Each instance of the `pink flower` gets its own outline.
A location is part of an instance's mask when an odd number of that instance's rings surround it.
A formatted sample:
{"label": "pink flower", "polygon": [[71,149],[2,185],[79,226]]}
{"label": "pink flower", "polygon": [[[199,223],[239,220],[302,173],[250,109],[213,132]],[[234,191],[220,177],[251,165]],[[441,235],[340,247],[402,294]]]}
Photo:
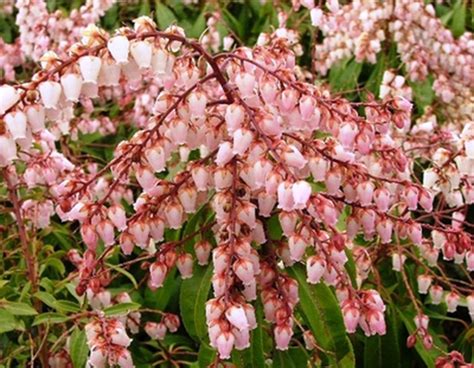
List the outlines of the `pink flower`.
{"label": "pink flower", "polygon": [[234,262],[233,267],[233,269],[238,278],[245,284],[248,284],[254,280],[254,272],[253,265],[251,261],[244,258],[239,258],[238,260]]}
{"label": "pink flower", "polygon": [[176,262],[176,265],[181,275],[182,280],[183,279],[187,279],[192,277],[193,269],[193,260],[191,255],[187,253],[182,253],[178,258]]}
{"label": "pink flower", "polygon": [[19,93],[18,92],[14,87],[7,85],[1,85],[0,88],[0,115],[2,115],[14,105],[16,104],[20,97]]}
{"label": "pink flower", "polygon": [[152,263],[149,268],[150,276],[150,286],[153,288],[159,288],[162,286],[168,270],[165,264],[161,262],[157,261],[153,263]]}
{"label": "pink flower", "polygon": [[448,308],[447,309],[449,313],[454,313],[459,305],[460,297],[455,291],[451,291],[450,293],[446,294],[445,299],[446,303]]}
{"label": "pink flower", "polygon": [[98,79],[99,74],[102,63],[102,61],[99,57],[95,56],[84,56],[79,59],[79,66],[82,77],[85,83],[96,84]]}
{"label": "pink flower", "polygon": [[201,241],[196,243],[194,246],[196,257],[200,266],[203,266],[208,264],[209,257],[211,250],[211,245],[208,241],[204,240]]}
{"label": "pink flower", "polygon": [[14,140],[22,139],[26,138],[27,130],[26,132],[27,124],[27,120],[26,116],[23,112],[19,111],[15,111],[7,114],[4,118],[7,127],[10,134]]}
{"label": "pink flower", "polygon": [[417,278],[418,288],[418,292],[421,294],[427,294],[433,278],[427,275],[419,275]]}
{"label": "pink flower", "polygon": [[356,189],[360,204],[365,207],[370,205],[371,204],[374,191],[374,185],[371,181],[367,181],[361,183],[357,185]]}
{"label": "pink flower", "polygon": [[284,351],[288,349],[291,338],[293,334],[292,326],[288,325],[279,325],[275,327],[274,332],[274,336],[276,344],[276,349]]}
{"label": "pink flower", "polygon": [[65,96],[67,101],[74,102],[78,102],[83,82],[82,78],[79,74],[69,73],[62,76],[60,82],[61,80],[61,85]]}
{"label": "pink flower", "polygon": [[312,190],[310,185],[305,181],[298,181],[292,185],[292,192],[293,196],[294,208],[299,209],[304,209],[306,206],[306,204],[309,199],[311,195]]}
{"label": "pink flower", "polygon": [[46,108],[54,109],[57,107],[61,94],[62,89],[60,84],[56,82],[49,81],[45,81],[40,84],[38,88],[40,93],[42,102]]}
{"label": "pink flower", "polygon": [[135,41],[130,46],[130,52],[134,60],[140,69],[145,69],[151,67],[152,53],[152,46],[149,42],[145,41]]}
{"label": "pink flower", "polygon": [[355,333],[356,330],[359,323],[360,315],[360,311],[358,307],[357,303],[352,301],[348,300],[342,304],[342,312],[345,326],[348,333]]}
{"label": "pink flower", "polygon": [[107,43],[107,47],[110,53],[114,59],[118,64],[125,64],[128,62],[129,46],[130,43],[127,37],[119,35],[111,38]]}
{"label": "pink flower", "polygon": [[326,271],[326,261],[322,258],[318,256],[312,256],[307,259],[306,263],[307,275],[307,281],[312,284],[316,284],[320,282],[321,278]]}
{"label": "pink flower", "polygon": [[288,244],[290,252],[290,257],[292,260],[297,262],[301,260],[305,252],[307,245],[307,243],[304,238],[299,235],[293,235],[289,237],[289,241]]}
{"label": "pink flower", "polygon": [[239,330],[244,330],[249,328],[249,326],[245,311],[240,305],[232,305],[226,310],[225,315],[228,321]]}
{"label": "pink flower", "polygon": [[230,332],[221,332],[216,339],[216,347],[219,353],[219,357],[222,359],[228,359],[230,358],[230,354],[234,345],[235,339],[234,335]]}
{"label": "pink flower", "polygon": [[122,206],[116,204],[109,207],[109,208],[107,212],[109,218],[112,222],[115,227],[120,231],[121,231],[125,230],[127,226],[126,221],[127,223],[126,214]]}

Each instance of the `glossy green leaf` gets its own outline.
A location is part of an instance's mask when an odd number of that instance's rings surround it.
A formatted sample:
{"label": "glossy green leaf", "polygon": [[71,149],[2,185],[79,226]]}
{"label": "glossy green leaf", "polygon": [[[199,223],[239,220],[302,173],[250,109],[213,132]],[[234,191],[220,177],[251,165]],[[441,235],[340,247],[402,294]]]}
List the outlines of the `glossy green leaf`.
{"label": "glossy green leaf", "polygon": [[358,79],[360,74],[362,70],[362,64],[355,61],[355,59],[347,59],[341,61],[331,68],[329,75],[329,82],[332,88],[336,91],[350,91],[356,88],[358,84]]}
{"label": "glossy green leaf", "polygon": [[172,10],[160,1],[158,0],[156,2],[156,18],[158,25],[161,30],[163,30],[169,26],[170,25],[176,22],[176,17]]}
{"label": "glossy green leaf", "polygon": [[132,302],[128,303],[123,303],[114,305],[107,308],[103,311],[106,316],[111,316],[124,315],[136,310],[140,309],[140,304]]}
{"label": "glossy green leaf", "polygon": [[39,315],[35,318],[33,322],[33,326],[46,323],[51,324],[61,323],[67,321],[69,318],[65,315],[60,313],[50,312],[46,312],[48,313],[43,313]]}
{"label": "glossy green leaf", "polygon": [[286,351],[275,350],[273,353],[273,367],[278,368],[303,368],[308,366],[308,354],[306,350],[302,348],[290,348]]}
{"label": "glossy green leaf", "polygon": [[14,315],[20,315],[27,316],[36,315],[39,313],[30,305],[25,303],[19,302],[4,301],[0,302],[0,308],[2,308]]}
{"label": "glossy green leaf", "polygon": [[211,286],[212,266],[206,267],[195,267],[194,273],[192,278],[183,281],[180,292],[180,310],[184,326],[191,337],[196,340],[201,340],[207,335],[207,331],[205,317],[205,306]]}
{"label": "glossy green leaf", "polygon": [[0,310],[0,334],[11,331],[16,330],[23,330],[24,326],[22,322],[16,319],[16,318],[13,314],[8,311],[4,310]]}
{"label": "glossy green leaf", "polygon": [[71,359],[73,363],[74,368],[80,368],[85,367],[89,353],[89,349],[87,345],[87,340],[86,336],[85,331],[77,328],[72,333],[69,345],[69,350]]}
{"label": "glossy green leaf", "polygon": [[307,324],[320,346],[329,353],[325,354],[328,364],[335,367],[355,367],[355,359],[351,342],[347,336],[340,308],[334,295],[328,287],[322,283],[315,285],[308,284],[306,280],[306,273],[302,265],[296,265],[288,269],[288,273],[298,281],[300,299],[299,308]]}

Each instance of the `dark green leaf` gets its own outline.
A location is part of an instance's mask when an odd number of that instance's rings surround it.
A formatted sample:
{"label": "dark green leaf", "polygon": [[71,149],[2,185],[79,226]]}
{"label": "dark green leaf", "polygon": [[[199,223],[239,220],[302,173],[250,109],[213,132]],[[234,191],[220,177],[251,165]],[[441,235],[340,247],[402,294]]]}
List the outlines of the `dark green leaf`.
{"label": "dark green leaf", "polygon": [[87,358],[88,358],[89,350],[87,343],[86,335],[84,331],[77,328],[75,328],[71,336],[69,347],[70,354],[73,364],[74,368],[81,368],[86,366]]}
{"label": "dark green leaf", "polygon": [[4,303],[3,301],[0,305],[1,308],[3,308],[14,315],[22,315],[26,316],[31,315],[35,315],[39,313],[30,305],[25,303],[19,302],[13,302],[7,301]]}
{"label": "dark green leaf", "polygon": [[65,314],[51,312],[47,312],[39,315],[35,318],[33,322],[33,326],[39,325],[40,324],[47,323],[51,324],[60,323],[67,321],[69,319],[68,316],[64,315]]}
{"label": "dark green leaf", "polygon": [[323,349],[329,352],[326,356],[328,362],[331,366],[344,367],[355,367],[355,359],[351,343],[347,336],[340,308],[334,295],[331,291],[325,284],[309,285],[306,280],[306,276],[305,271],[301,265],[296,265],[288,269],[289,274],[297,280],[299,285],[300,302],[299,307],[306,321],[308,326],[319,344]]}
{"label": "dark green leaf", "polygon": [[196,267],[192,278],[183,281],[180,292],[180,310],[184,326],[191,337],[196,340],[201,340],[207,335],[207,331],[205,317],[205,306],[211,286],[212,266],[206,267]]}
{"label": "dark green leaf", "polygon": [[127,314],[140,308],[140,304],[131,302],[132,303],[125,303],[117,304],[107,308],[103,311],[106,316],[110,316],[123,315]]}

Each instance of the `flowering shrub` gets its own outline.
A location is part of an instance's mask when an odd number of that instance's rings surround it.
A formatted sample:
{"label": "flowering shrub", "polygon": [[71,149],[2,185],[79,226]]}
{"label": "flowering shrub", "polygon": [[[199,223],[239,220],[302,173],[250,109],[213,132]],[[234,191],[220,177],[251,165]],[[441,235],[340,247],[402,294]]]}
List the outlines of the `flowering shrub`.
{"label": "flowering shrub", "polygon": [[474,266],[472,207],[474,200],[473,41],[463,2],[437,6],[419,1],[354,1],[344,5],[332,0],[323,5],[305,1],[279,4],[276,8],[271,3],[187,4],[191,2],[116,4],[112,1],[88,1],[77,9],[55,10],[42,0],[21,0],[5,5],[5,28],[18,36],[1,42],[3,78],[0,88],[0,165],[2,172],[2,277],[0,281],[0,364],[7,366],[95,367],[204,366],[345,366],[401,366],[472,367],[474,300],[472,273]]}

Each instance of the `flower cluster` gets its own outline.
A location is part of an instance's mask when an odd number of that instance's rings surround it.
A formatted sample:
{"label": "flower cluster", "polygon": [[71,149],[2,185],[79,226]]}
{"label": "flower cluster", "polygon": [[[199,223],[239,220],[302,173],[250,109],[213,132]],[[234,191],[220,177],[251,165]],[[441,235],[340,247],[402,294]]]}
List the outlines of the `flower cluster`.
{"label": "flower cluster", "polygon": [[[64,221],[78,221],[86,252],[71,251],[68,258],[77,267],[76,293],[87,298],[94,312],[86,328],[90,367],[101,367],[107,364],[133,367],[126,328],[136,334],[142,316],[138,311],[118,318],[105,317],[101,311],[113,304],[109,288],[113,272],[105,262],[116,247],[147,270],[148,287],[158,290],[175,265],[183,279],[192,277],[195,258],[200,268],[212,260],[212,298],[206,304],[206,319],[210,343],[225,360],[233,351],[249,348],[251,330],[257,327],[254,301],[260,296],[266,321],[271,324],[277,350],[287,350],[296,326],[294,310],[299,301],[298,282],[285,271],[304,263],[309,284],[325,283],[335,289],[347,331],[353,334],[359,326],[367,336],[386,334],[385,305],[379,293],[364,283],[378,253],[393,254],[393,267],[405,279],[404,262],[415,259],[428,273],[418,278],[420,294],[430,293],[433,304],[441,301],[444,285],[449,291],[445,297],[449,312],[455,311],[461,297],[471,292],[468,288],[447,282],[434,272],[440,250],[444,259],[474,268],[474,249],[471,234],[465,231],[465,204],[473,201],[474,134],[472,125],[466,124],[458,140],[439,132],[431,166],[424,171],[422,185],[412,173],[420,142],[433,132],[411,126],[411,92],[402,77],[386,71],[379,101],[352,102],[306,81],[296,66],[297,36],[284,27],[286,19],[281,15],[280,27],[272,36],[262,36],[257,45],[211,55],[215,40],[208,39],[204,45],[185,36],[184,30],[174,25],[161,32],[151,18],[136,18],[133,28],[123,27],[111,35],[93,25],[83,29],[81,41],[69,47],[66,58],[49,51],[40,57],[42,69],[27,84],[0,86],[0,166],[11,172],[11,181],[30,188],[41,187],[48,199],[25,201],[20,210],[34,227],[45,228],[54,212]],[[101,168],[96,164],[81,165],[67,158],[67,149],[58,153],[56,144],[63,134],[95,131],[114,132],[115,125],[107,116],[91,120],[94,99],[121,97],[128,89],[141,99],[135,106],[145,112],[136,124],[138,131],[115,147],[114,157]],[[353,45],[345,44],[331,61],[354,51],[359,59],[373,59],[376,54],[384,37],[371,29],[400,9],[383,10],[373,1],[366,12],[360,12],[361,2],[350,12],[330,0],[331,16],[312,8],[313,21],[325,32],[362,32]],[[152,339],[162,340],[166,331],[175,332],[181,324],[176,316],[164,313],[160,322],[146,321],[145,330]],[[180,229],[202,211],[210,213],[198,231],[171,242],[165,231]],[[418,335],[428,349],[432,344],[427,317],[420,312],[415,320],[417,329],[407,342],[412,346]],[[347,266],[349,250],[353,252],[358,282],[353,283]],[[362,31],[351,25],[352,13],[365,14],[356,24],[366,27]],[[16,159],[27,163],[23,174],[15,174]],[[130,303],[129,294],[118,294],[117,303]],[[270,235],[270,222],[282,230],[279,236]],[[84,121],[74,115],[75,106],[82,105]],[[199,235],[192,253],[184,245]],[[50,45],[48,37],[44,42],[32,42],[45,50]],[[314,346],[316,337],[306,334],[307,345]],[[337,34],[323,45],[339,44]],[[473,300],[470,296],[467,304],[472,315]],[[412,140],[400,137],[410,131]],[[138,86],[147,81],[145,92]],[[360,245],[371,242],[371,249]]]}

